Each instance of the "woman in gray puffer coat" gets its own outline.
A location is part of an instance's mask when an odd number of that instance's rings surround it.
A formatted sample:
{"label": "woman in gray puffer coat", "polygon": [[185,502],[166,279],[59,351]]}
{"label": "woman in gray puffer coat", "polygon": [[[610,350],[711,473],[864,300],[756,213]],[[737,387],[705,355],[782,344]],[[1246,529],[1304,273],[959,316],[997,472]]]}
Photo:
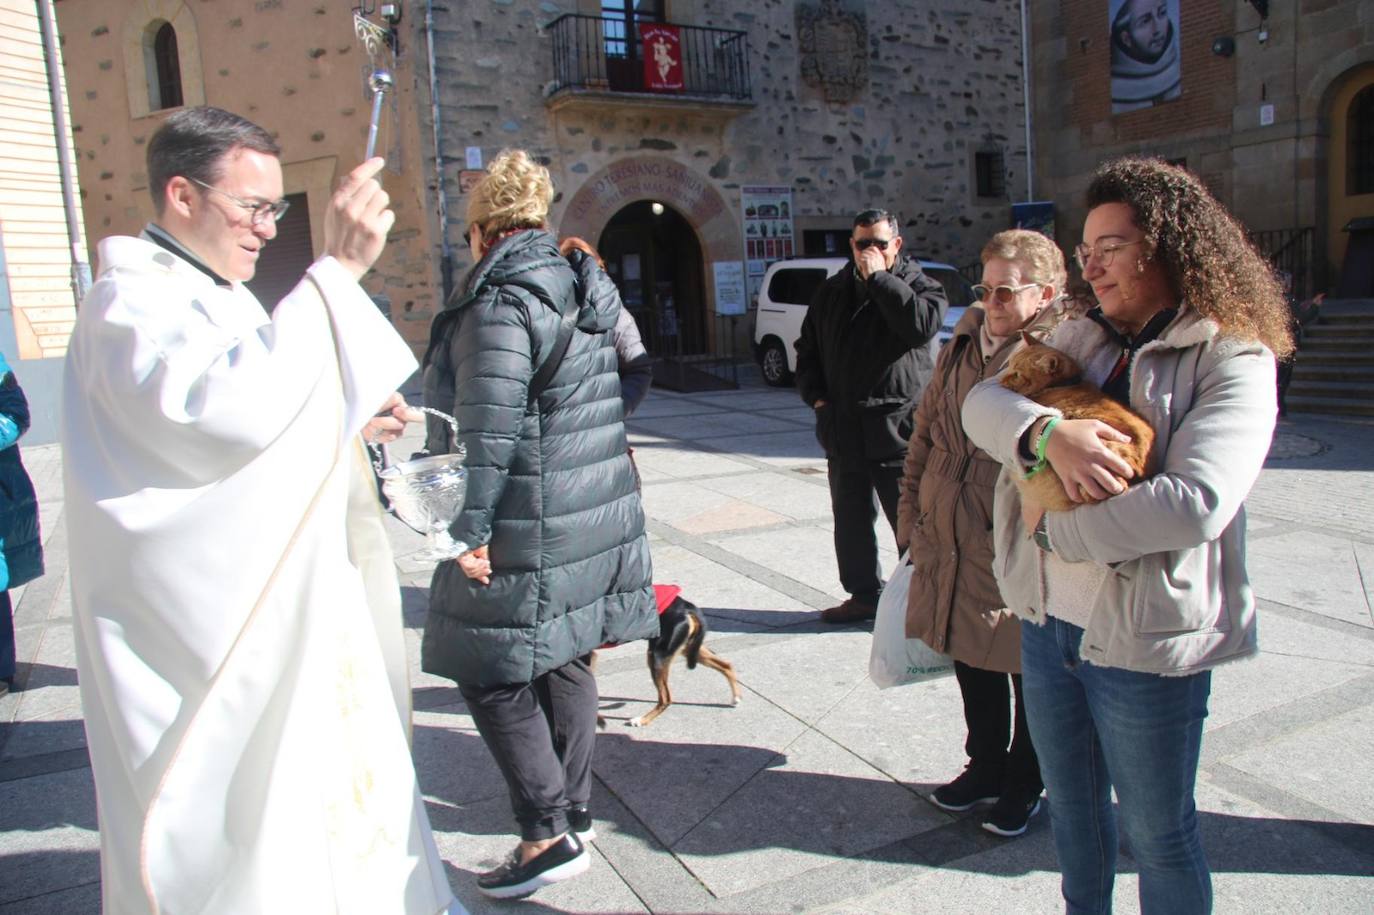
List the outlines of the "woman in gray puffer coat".
{"label": "woman in gray puffer coat", "polygon": [[[469,475],[466,502],[449,532],[468,552],[436,569],[422,647],[422,669],[457,681],[475,723],[506,778],[523,841],[508,860],[477,881],[488,895],[513,898],[585,871],[590,859],[582,843],[592,832],[587,810],[597,699],[595,679],[583,658],[599,645],[656,636],[658,629],[643,511],[626,445],[616,354],[608,333],[616,322],[618,299],[589,293],[594,276],[576,274],[543,224],[553,192],[547,171],[522,151],[501,153],[471,195],[467,214],[475,266],[461,298],[435,319],[424,369],[425,403],[455,415]],[[531,398],[531,384],[547,358],[557,358],[560,323],[566,314],[575,322],[565,354],[544,388]],[[446,423],[431,423],[427,448],[434,454],[453,451],[452,433]]]}

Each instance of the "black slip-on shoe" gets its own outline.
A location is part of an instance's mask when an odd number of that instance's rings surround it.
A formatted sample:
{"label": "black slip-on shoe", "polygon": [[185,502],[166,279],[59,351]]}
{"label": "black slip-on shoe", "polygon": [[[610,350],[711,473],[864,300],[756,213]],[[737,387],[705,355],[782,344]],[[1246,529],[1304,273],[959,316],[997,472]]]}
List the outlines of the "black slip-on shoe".
{"label": "black slip-on shoe", "polygon": [[544,851],[525,864],[520,864],[518,847],[501,865],[477,878],[478,889],[486,895],[498,898],[522,898],[532,894],[542,887],[573,878],[585,872],[590,865],[590,855],[575,833],[566,834]]}
{"label": "black slip-on shoe", "polygon": [[569,808],[567,816],[570,829],[575,832],[579,840],[584,844],[595,840],[596,834],[592,818],[587,805],[575,805]]}

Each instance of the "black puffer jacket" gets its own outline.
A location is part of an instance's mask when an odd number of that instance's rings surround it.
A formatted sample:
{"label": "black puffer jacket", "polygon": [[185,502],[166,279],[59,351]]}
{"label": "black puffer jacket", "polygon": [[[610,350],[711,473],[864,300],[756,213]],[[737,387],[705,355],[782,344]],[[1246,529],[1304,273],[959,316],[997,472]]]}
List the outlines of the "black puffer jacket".
{"label": "black puffer jacket", "polygon": [[[422,669],[468,685],[486,687],[527,682],[610,641],[623,642],[658,634],[643,511],[627,449],[615,352],[608,333],[617,318],[618,298],[588,295],[549,233],[531,229],[502,239],[473,271],[463,298],[435,318],[424,370],[425,403],[455,415],[470,477],[464,508],[450,530],[454,538],[472,548],[489,543],[493,574],[487,587],[466,577],[455,561],[441,563],[434,574],[422,648]],[[575,331],[563,362],[535,404],[527,409],[528,384],[554,344],[563,304],[573,298],[580,304]],[[427,445],[434,454],[453,450],[448,425],[431,420]]]}
{"label": "black puffer jacket", "polygon": [[0,590],[17,587],[43,575],[44,567],[37,503],[34,487],[24,467],[17,440],[30,426],[30,413],[26,398],[4,357],[0,354]]}
{"label": "black puffer jacket", "polygon": [[911,432],[911,416],[932,373],[934,359],[931,342],[942,325],[948,302],[942,286],[923,272],[915,260],[901,256],[890,271],[879,271],[863,284],[851,262],[821,285],[808,308],[796,346],[798,388],[805,403],[814,406],[819,399],[827,403],[817,411],[817,438],[829,458],[845,462],[874,462],[901,466]]}

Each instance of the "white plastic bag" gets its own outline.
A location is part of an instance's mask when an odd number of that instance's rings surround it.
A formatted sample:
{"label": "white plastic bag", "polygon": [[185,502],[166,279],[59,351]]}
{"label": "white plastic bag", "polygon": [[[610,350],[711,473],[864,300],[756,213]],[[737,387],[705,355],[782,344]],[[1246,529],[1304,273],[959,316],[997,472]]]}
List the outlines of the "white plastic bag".
{"label": "white plastic bag", "polygon": [[908,597],[913,568],[904,553],[882,592],[876,613],[869,669],[870,679],[881,689],[908,684],[948,674],[954,670],[952,658],[934,650],[919,639],[907,638],[905,632]]}

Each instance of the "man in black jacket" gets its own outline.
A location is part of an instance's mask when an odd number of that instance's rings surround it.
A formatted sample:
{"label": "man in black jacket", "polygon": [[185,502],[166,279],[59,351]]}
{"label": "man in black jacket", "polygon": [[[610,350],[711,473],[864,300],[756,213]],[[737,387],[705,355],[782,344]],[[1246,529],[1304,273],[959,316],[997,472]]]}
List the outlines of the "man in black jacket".
{"label": "man in black jacket", "polygon": [[853,262],[823,283],[810,304],[796,346],[798,387],[802,397],[816,412],[817,437],[827,456],[837,559],[841,583],[851,597],[821,614],[825,622],[844,623],[873,618],[883,581],[877,555],[875,494],[895,532],[903,460],[912,428],[913,411],[932,372],[934,357],[931,341],[941,327],[948,303],[941,284],[925,275],[915,261],[901,254],[902,242],[895,217],[885,210],[869,209],[856,215],[851,240]]}

